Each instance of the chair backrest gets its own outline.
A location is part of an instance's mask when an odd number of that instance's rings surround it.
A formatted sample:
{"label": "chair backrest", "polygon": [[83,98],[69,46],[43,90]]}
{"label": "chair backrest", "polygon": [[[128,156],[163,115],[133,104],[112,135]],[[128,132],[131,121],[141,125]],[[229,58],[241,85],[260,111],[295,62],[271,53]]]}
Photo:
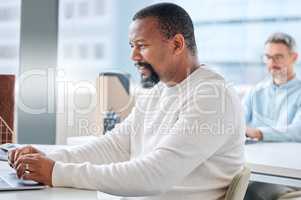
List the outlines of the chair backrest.
{"label": "chair backrest", "polygon": [[244,197],[248,186],[250,176],[250,172],[251,173],[249,168],[245,166],[242,171],[235,176],[231,182],[228,189],[226,193],[225,200],[243,200]]}

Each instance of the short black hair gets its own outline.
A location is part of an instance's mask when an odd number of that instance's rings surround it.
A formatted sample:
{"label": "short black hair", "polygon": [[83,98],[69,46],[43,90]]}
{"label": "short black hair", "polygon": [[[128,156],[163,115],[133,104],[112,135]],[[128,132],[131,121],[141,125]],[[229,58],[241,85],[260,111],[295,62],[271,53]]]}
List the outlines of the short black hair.
{"label": "short black hair", "polygon": [[159,27],[160,31],[165,37],[169,39],[177,34],[182,34],[185,39],[185,43],[194,56],[197,52],[197,48],[195,40],[193,23],[188,13],[181,7],[175,4],[171,3],[157,3],[159,4],[154,4],[144,8],[139,11],[133,16],[132,20],[142,19],[148,17],[153,17],[158,19]]}

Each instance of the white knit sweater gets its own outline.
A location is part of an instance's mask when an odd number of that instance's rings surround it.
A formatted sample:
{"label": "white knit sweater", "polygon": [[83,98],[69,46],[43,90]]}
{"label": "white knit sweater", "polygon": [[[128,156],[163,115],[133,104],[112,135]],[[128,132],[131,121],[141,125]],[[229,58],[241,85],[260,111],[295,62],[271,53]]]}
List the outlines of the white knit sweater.
{"label": "white knit sweater", "polygon": [[131,199],[159,200],[214,200],[223,198],[228,185],[235,174],[241,170],[244,163],[244,123],[239,99],[233,90],[224,80],[221,76],[204,67],[200,67],[187,78],[175,87],[168,87],[162,83],[158,84],[146,94],[139,97],[133,110],[128,118],[111,132],[90,143],[67,150],[60,150],[50,154],[49,157],[56,160],[52,176],[53,186],[73,187],[97,190],[110,194],[127,197]]}

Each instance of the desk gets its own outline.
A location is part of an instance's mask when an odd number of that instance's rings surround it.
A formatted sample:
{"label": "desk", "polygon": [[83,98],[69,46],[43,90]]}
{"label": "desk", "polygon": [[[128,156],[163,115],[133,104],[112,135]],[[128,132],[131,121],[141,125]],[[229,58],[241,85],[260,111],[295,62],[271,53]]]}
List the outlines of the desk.
{"label": "desk", "polygon": [[247,164],[251,169],[251,180],[256,181],[287,185],[288,186],[301,187],[301,160],[299,156],[301,155],[301,143],[263,143],[259,143],[246,145],[246,156]]}
{"label": "desk", "polygon": [[[251,180],[255,181],[287,185],[287,186],[300,187],[301,189],[301,159],[298,159],[301,154],[301,143],[264,143],[260,142],[258,143],[246,145],[246,152],[245,152],[247,164],[251,170]],[[87,141],[93,139],[93,137],[85,137],[81,136],[79,137],[72,137],[67,140],[69,144],[75,145],[82,144],[82,141]]]}
{"label": "desk", "polygon": [[[251,180],[256,181],[281,184],[298,187],[301,187],[301,159],[298,159],[301,154],[301,143],[259,143],[255,144],[246,145],[246,152],[247,164],[252,170]],[[60,200],[64,199],[81,200],[83,199],[88,200],[116,200],[121,199],[118,197],[110,196],[100,192],[67,188],[47,188],[42,190],[22,191],[16,191],[0,192],[0,199],[19,200]],[[44,145],[38,146],[38,148],[45,151],[52,151],[53,146]],[[0,170],[2,170],[9,167],[6,162],[0,161]],[[66,146],[56,146],[55,149],[60,148],[66,148]]]}

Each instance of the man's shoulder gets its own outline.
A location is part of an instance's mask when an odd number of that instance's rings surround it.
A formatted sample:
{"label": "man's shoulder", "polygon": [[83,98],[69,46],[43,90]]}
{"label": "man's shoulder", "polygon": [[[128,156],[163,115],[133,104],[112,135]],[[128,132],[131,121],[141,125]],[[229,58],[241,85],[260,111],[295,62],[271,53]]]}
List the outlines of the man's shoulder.
{"label": "man's shoulder", "polygon": [[234,87],[234,86],[233,82],[230,82],[225,79],[219,72],[214,70],[214,69],[207,67],[203,67],[199,69],[199,73],[195,80],[193,90],[199,94],[209,95],[210,96],[217,95],[230,96],[232,99],[235,95],[238,99],[238,95]]}
{"label": "man's shoulder", "polygon": [[213,69],[214,68],[209,68],[209,67],[205,65],[203,66],[202,66],[197,70],[196,75],[194,78],[196,82],[196,84],[203,84],[207,82],[210,83],[215,83],[213,82],[220,83],[225,83],[226,81],[224,77],[218,72]]}
{"label": "man's shoulder", "polygon": [[301,80],[297,78],[294,81],[294,83],[291,88],[290,94],[292,97],[293,98],[294,98],[296,102],[300,102],[297,104],[301,105]]}
{"label": "man's shoulder", "polygon": [[211,78],[224,79],[224,77],[213,67],[206,65],[202,65],[200,68],[200,73],[204,75],[206,75]]}
{"label": "man's shoulder", "polygon": [[254,85],[250,91],[250,92],[254,93],[261,92],[265,90],[267,90],[273,87],[271,86],[273,85],[271,80],[269,79],[265,79],[259,82],[255,85]]}
{"label": "man's shoulder", "polygon": [[298,77],[296,77],[295,83],[295,87],[296,85],[301,92],[301,79]]}

